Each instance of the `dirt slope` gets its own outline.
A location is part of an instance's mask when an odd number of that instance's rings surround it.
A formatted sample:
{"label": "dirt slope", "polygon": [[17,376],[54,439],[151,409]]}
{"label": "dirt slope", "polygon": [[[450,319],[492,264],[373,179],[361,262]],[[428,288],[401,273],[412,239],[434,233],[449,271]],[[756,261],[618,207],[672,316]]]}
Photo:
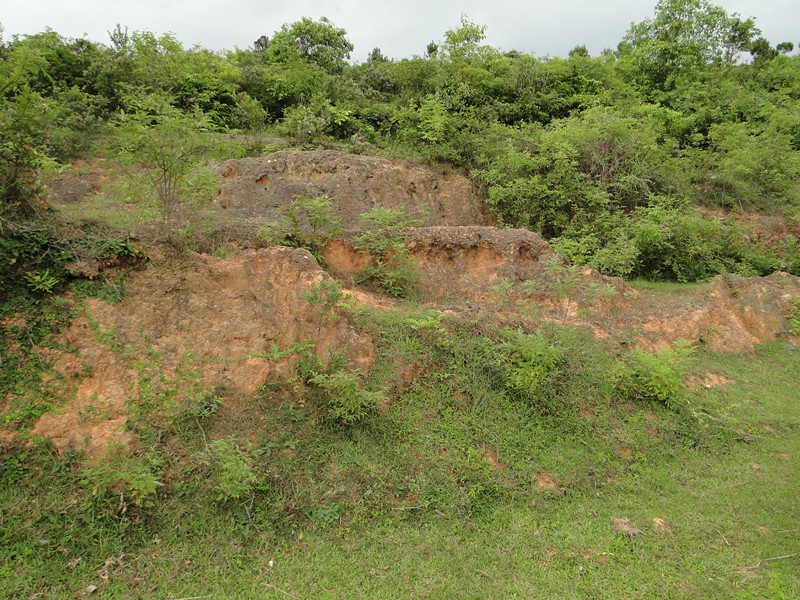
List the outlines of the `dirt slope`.
{"label": "dirt slope", "polygon": [[[132,276],[127,284],[129,294],[118,306],[88,298],[80,315],[61,336],[64,343],[79,349],[79,353],[50,353],[46,358],[56,361],[57,369],[70,381],[73,375],[90,371],[71,392],[62,410],[42,416],[32,433],[51,437],[59,449],[71,445],[95,452],[102,451],[111,439],[127,445],[133,438],[123,427],[132,402],[158,402],[174,386],[182,396],[192,395],[196,384],[252,396],[264,382],[284,380],[293,375],[297,353],[284,355],[280,352],[306,342],[317,343],[317,353],[324,362],[331,352],[345,352],[353,368],[369,370],[374,358],[371,338],[353,329],[346,319],[335,320],[320,319],[304,298],[310,287],[329,277],[306,250],[283,248],[242,251],[226,260],[200,254],[183,266],[172,263],[165,269],[157,263]],[[174,384],[160,383],[162,376]]]}
{"label": "dirt slope", "polygon": [[[426,227],[407,230],[407,245],[420,270],[422,301],[435,310],[470,314],[498,322],[521,321],[535,308],[541,318],[590,327],[595,334],[648,349],[686,338],[716,351],[752,351],[752,345],[786,335],[786,310],[800,295],[800,278],[779,273],[765,278],[722,277],[683,293],[655,294],[633,290],[620,279],[605,278],[590,268],[576,273],[569,297],[556,294],[547,268],[554,264],[566,266],[567,262],[534,232],[490,227],[468,179],[374,158],[321,150],[317,152],[278,152],[266,157],[227,161],[219,167],[220,192],[209,213],[226,215],[230,227],[249,232],[278,216],[278,209],[295,195],[330,194],[345,227],[356,227],[359,215],[378,205],[415,211],[427,204]],[[52,438],[57,448],[78,447],[100,454],[110,440],[130,445],[134,437],[124,429],[131,404],[155,397],[174,381],[181,394],[191,394],[194,383],[251,397],[262,384],[292,376],[297,355],[280,353],[300,343],[318,342],[318,355],[324,359],[330,351],[347,353],[351,366],[367,371],[373,363],[373,345],[369,336],[353,327],[343,313],[338,320],[320,318],[304,297],[312,286],[330,277],[307,251],[285,248],[237,251],[225,259],[195,254],[180,262],[159,260],[156,248],[150,265],[130,277],[127,297],[118,306],[88,299],[79,318],[64,332],[62,341],[79,349],[79,353],[47,354],[66,377],[89,371],[67,395],[62,410],[41,417],[33,433]],[[352,230],[328,246],[323,256],[328,269],[348,286],[368,258],[355,247]],[[375,307],[391,306],[391,300],[361,289],[354,293],[359,302]],[[601,286],[609,292],[601,299],[587,292]],[[77,202],[74,184],[64,201]]]}
{"label": "dirt slope", "polygon": [[346,154],[330,150],[312,152],[280,151],[265,157],[224,161],[218,168],[221,185],[214,207],[215,212],[235,221],[242,230],[249,230],[278,219],[280,207],[286,205],[296,195],[314,197],[327,194],[334,200],[334,207],[345,229],[357,228],[359,216],[374,207],[402,208],[429,225],[456,225],[489,224],[495,220],[483,211],[472,182],[462,175],[435,172],[428,168],[404,165],[380,158]]}

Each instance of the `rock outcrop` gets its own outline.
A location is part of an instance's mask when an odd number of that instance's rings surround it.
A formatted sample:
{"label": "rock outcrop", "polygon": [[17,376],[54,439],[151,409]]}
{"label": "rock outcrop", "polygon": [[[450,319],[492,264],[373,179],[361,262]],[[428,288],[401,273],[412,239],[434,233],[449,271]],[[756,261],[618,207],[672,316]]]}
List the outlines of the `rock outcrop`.
{"label": "rock outcrop", "polygon": [[77,354],[66,352],[49,355],[68,382],[89,370],[68,393],[62,409],[42,416],[32,433],[51,437],[57,448],[70,446],[95,452],[102,451],[109,440],[127,444],[134,438],[123,429],[128,417],[143,394],[158,395],[152,386],[173,386],[188,394],[198,387],[205,389],[223,388],[251,396],[266,382],[284,380],[293,375],[298,353],[290,350],[304,344],[315,344],[317,354],[324,362],[331,352],[346,352],[351,367],[368,371],[373,361],[373,345],[370,337],[354,329],[345,318],[327,319],[304,299],[311,287],[329,277],[307,251],[299,249],[272,248],[259,250],[242,251],[224,260],[199,254],[184,267],[159,268],[155,265],[133,275],[127,284],[129,294],[118,306],[87,298],[81,315],[61,335],[65,345],[79,349]]}
{"label": "rock outcrop", "polygon": [[493,219],[482,210],[473,183],[466,177],[456,174],[436,172],[428,168],[404,165],[381,158],[356,155],[329,150],[311,152],[281,151],[259,158],[248,158],[224,161],[217,169],[221,187],[213,209],[236,222],[239,229],[251,230],[278,219],[280,208],[289,203],[294,196],[316,197],[327,194],[333,199],[334,208],[344,229],[358,228],[360,216],[377,206],[390,209],[401,208],[427,225],[468,225],[493,223]]}

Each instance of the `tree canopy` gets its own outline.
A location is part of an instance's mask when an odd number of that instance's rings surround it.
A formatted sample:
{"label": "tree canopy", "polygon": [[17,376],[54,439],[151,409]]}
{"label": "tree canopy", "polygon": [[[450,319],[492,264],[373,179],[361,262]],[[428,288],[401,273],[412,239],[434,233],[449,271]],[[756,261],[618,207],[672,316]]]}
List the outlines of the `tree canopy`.
{"label": "tree canopy", "polygon": [[629,47],[642,76],[649,84],[663,89],[674,87],[677,77],[691,75],[711,64],[720,63],[730,64],[743,52],[749,50],[751,42],[761,34],[752,19],[743,20],[736,14],[730,15],[721,7],[713,4],[707,0],[659,0],[655,6],[655,16],[632,26],[623,39],[623,47]]}
{"label": "tree canopy", "polygon": [[346,37],[346,30],[338,28],[326,17],[322,17],[317,21],[304,17],[300,21],[283,25],[280,31],[276,32],[269,42],[266,52],[270,59],[285,62],[298,59],[309,63],[313,63],[328,71],[342,71],[354,47]]}

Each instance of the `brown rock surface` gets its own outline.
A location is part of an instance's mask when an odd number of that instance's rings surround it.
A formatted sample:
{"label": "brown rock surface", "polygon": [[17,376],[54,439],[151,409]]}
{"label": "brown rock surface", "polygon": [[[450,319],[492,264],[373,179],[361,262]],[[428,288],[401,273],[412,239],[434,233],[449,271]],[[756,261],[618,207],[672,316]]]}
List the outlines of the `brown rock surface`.
{"label": "brown rock surface", "polygon": [[773,340],[786,333],[786,313],[792,301],[800,298],[800,278],[783,273],[776,273],[767,277],[746,278],[733,275],[720,276],[688,297],[679,297],[675,303],[655,307],[644,299],[639,306],[632,309],[642,317],[639,335],[639,345],[645,348],[668,344],[678,339],[696,340],[716,352],[733,352],[752,351],[755,344]]}
{"label": "brown rock surface", "polygon": [[[406,229],[405,234],[409,250],[419,264],[422,288],[435,297],[479,298],[486,299],[491,287],[504,279],[516,283],[541,277],[544,267],[543,262],[554,258],[568,264],[539,235],[523,229],[501,229],[494,227],[472,226],[448,227],[437,226]],[[352,274],[365,266],[366,257],[356,249],[351,236],[336,241],[326,249],[323,255],[327,264],[333,271],[345,274]]]}
{"label": "brown rock surface", "polygon": [[487,224],[494,221],[481,210],[474,185],[468,178],[455,174],[438,173],[428,168],[404,165],[381,158],[349,154],[331,150],[321,150],[312,152],[280,151],[264,157],[227,160],[218,167],[221,190],[215,202],[215,210],[236,222],[240,228],[249,230],[277,220],[280,207],[288,204],[295,194],[314,198],[327,193],[332,198],[343,229],[358,228],[360,215],[377,206],[391,209],[402,208],[424,221],[424,225],[458,225]]}
{"label": "brown rock surface", "polygon": [[[51,437],[57,448],[75,447],[101,453],[109,441],[130,444],[134,437],[123,429],[133,401],[140,392],[144,377],[153,375],[175,381],[189,394],[195,382],[206,388],[223,386],[252,396],[264,382],[285,379],[293,374],[297,354],[273,356],[273,346],[282,351],[305,342],[317,342],[317,354],[325,361],[331,351],[346,351],[351,367],[368,370],[373,362],[373,346],[370,337],[351,328],[346,318],[322,321],[303,298],[311,286],[329,277],[306,250],[272,248],[243,251],[225,260],[203,255],[181,267],[157,268],[157,264],[133,275],[127,284],[129,295],[117,306],[93,299],[86,300],[84,314],[73,322],[62,335],[63,341],[80,349],[78,355],[66,353],[50,357],[67,379],[89,367],[91,376],[82,378],[61,409],[44,415],[34,427],[33,434]],[[193,369],[197,372],[196,378],[186,374]]]}
{"label": "brown rock surface", "polygon": [[[436,226],[432,227],[409,228],[405,231],[407,246],[418,263],[422,289],[426,295],[439,300],[445,299],[466,300],[491,303],[496,299],[492,288],[505,280],[511,285],[511,295],[515,300],[534,299],[538,302],[551,302],[545,291],[533,294],[521,285],[525,282],[546,280],[545,271],[551,260],[568,267],[568,262],[537,234],[524,229],[504,229],[486,226],[464,226],[452,227]],[[366,265],[367,257],[356,248],[353,239],[355,232],[350,232],[347,236],[335,241],[327,247],[323,255],[326,265],[334,272],[351,277]],[[616,301],[622,301],[621,293],[626,289],[623,279],[603,277],[595,269],[585,269],[580,276],[585,284],[608,284],[618,289]]]}

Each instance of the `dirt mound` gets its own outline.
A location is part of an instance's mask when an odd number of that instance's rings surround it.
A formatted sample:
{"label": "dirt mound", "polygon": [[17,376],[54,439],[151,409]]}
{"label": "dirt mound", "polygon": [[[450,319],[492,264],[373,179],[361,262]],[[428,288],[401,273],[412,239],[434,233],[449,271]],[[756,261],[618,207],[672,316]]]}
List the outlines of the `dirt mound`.
{"label": "dirt mound", "polygon": [[107,177],[108,167],[104,162],[98,159],[93,159],[88,161],[80,160],[74,161],[70,167],[58,173],[47,182],[48,200],[56,204],[68,204],[81,201],[85,197],[101,190],[104,181]]}
{"label": "dirt mound", "polygon": [[[617,338],[649,350],[686,338],[717,352],[753,351],[754,345],[775,339],[786,333],[786,316],[791,302],[800,297],[800,278],[783,273],[762,277],[719,276],[707,285],[694,288],[688,293],[669,296],[637,292],[620,279],[605,277],[593,269],[571,270],[568,262],[538,235],[527,230],[486,227],[426,227],[406,230],[407,247],[418,264],[421,288],[425,296],[435,302],[448,300],[472,303],[471,310],[481,312],[491,319],[517,318],[519,314],[533,311],[543,318],[566,324],[588,326],[597,336]],[[353,277],[365,266],[367,257],[356,249],[351,234],[329,245],[323,256],[328,267],[340,275]]]}
{"label": "dirt mound", "polygon": [[330,150],[309,152],[281,151],[259,158],[248,158],[224,161],[217,169],[221,187],[213,208],[246,229],[253,229],[278,219],[280,207],[288,204],[295,195],[317,197],[326,194],[332,198],[343,229],[359,227],[359,216],[375,207],[402,208],[428,225],[462,225],[487,224],[494,221],[481,210],[474,185],[468,178],[455,174],[438,173],[424,167],[408,166],[381,158],[349,154]]}
{"label": "dirt mound", "polygon": [[[524,229],[502,229],[494,227],[474,226],[450,227],[437,226],[406,229],[405,234],[407,246],[419,267],[422,288],[426,295],[439,299],[453,298],[480,301],[492,301],[492,287],[506,280],[512,287],[512,293],[518,296],[529,296],[530,292],[523,290],[519,284],[532,280],[543,280],[548,262],[554,260],[565,267],[569,263],[537,234]],[[334,272],[344,275],[352,275],[365,266],[366,256],[356,248],[354,240],[355,232],[350,232],[347,236],[335,241],[327,247],[323,255],[326,265]],[[599,281],[624,286],[622,279],[602,278],[595,270],[587,269],[584,276],[585,281]]]}
{"label": "dirt mound", "polygon": [[[595,334],[647,349],[686,338],[715,351],[752,351],[754,345],[786,334],[786,315],[792,302],[800,298],[800,278],[779,273],[765,278],[718,277],[710,284],[674,295],[633,290],[620,279],[603,277],[593,269],[574,269],[539,236],[527,230],[491,228],[469,179],[381,159],[326,151],[307,152],[281,151],[265,157],[225,161],[218,169],[220,192],[208,212],[222,216],[244,239],[265,224],[280,219],[279,209],[297,195],[315,197],[328,193],[347,233],[327,246],[323,255],[326,267],[344,281],[355,280],[368,259],[354,244],[360,215],[375,207],[401,208],[421,218],[427,226],[405,230],[407,247],[418,265],[422,297],[433,309],[506,323],[540,319],[590,327]],[[79,348],[77,353],[42,350],[65,377],[64,406],[37,421],[33,434],[51,437],[57,448],[75,447],[102,454],[109,441],[132,445],[135,436],[124,428],[130,417],[178,398],[191,399],[201,389],[223,388],[251,399],[262,383],[286,379],[295,373],[298,344],[312,342],[323,360],[332,352],[346,352],[351,367],[367,371],[374,362],[374,347],[368,335],[353,328],[346,318],[328,320],[310,306],[305,296],[314,285],[330,277],[306,250],[279,248],[239,251],[226,259],[196,254],[180,263],[155,258],[147,268],[130,276],[127,297],[118,306],[87,299],[82,314],[62,335],[65,347]],[[52,189],[70,203],[97,189],[101,175],[92,175],[90,165],[81,165]],[[383,297],[357,290],[353,296],[361,303],[381,310],[391,304]]]}
{"label": "dirt mound", "polygon": [[[32,433],[52,438],[57,448],[75,447],[102,454],[110,440],[128,446],[135,438],[124,426],[133,413],[174,398],[191,399],[202,389],[222,388],[252,398],[262,383],[285,380],[294,374],[298,344],[314,342],[323,360],[330,352],[346,352],[352,367],[368,371],[374,360],[374,347],[368,335],[353,328],[346,318],[328,320],[310,306],[305,296],[312,286],[330,277],[306,250],[283,248],[241,251],[226,259],[197,255],[182,266],[153,264],[132,276],[128,284],[129,295],[118,305],[87,299],[82,315],[61,335],[66,347],[80,348],[77,354],[53,351],[44,358],[54,361],[67,382],[76,382],[65,394],[65,405],[57,411],[42,416]],[[546,265],[567,263],[536,235],[526,231],[476,227],[433,227],[409,231],[408,245],[418,262],[427,299],[458,301],[456,313],[465,311],[494,321],[523,318],[523,306],[541,309],[540,318],[589,327],[598,335],[621,339],[629,333],[639,347],[650,348],[680,339],[691,339],[716,351],[745,351],[785,333],[787,307],[800,296],[800,278],[780,273],[764,278],[721,277],[687,297],[676,296],[671,304],[656,304],[664,299],[636,292],[619,280],[605,278],[591,270],[577,271],[575,296],[560,299],[531,293],[525,282],[547,283]],[[325,253],[331,265],[345,271],[364,257],[341,240]],[[614,296],[596,303],[581,298],[582,288],[605,284]],[[381,309],[386,305],[365,292],[355,292],[356,301]],[[501,299],[491,284],[505,280],[511,283]]]}
{"label": "dirt mound", "polygon": [[786,314],[792,302],[800,297],[800,278],[784,273],[776,273],[767,277],[745,278],[733,275],[716,277],[709,285],[700,288],[690,297],[679,297],[670,305],[655,306],[645,298],[635,310],[642,316],[637,337],[640,346],[647,348],[670,343],[678,339],[694,340],[716,352],[732,352],[753,351],[753,345],[776,339],[787,334]]}
{"label": "dirt mound", "polygon": [[109,441],[129,444],[134,436],[122,429],[135,406],[147,405],[151,409],[175,396],[189,397],[200,389],[222,388],[252,396],[263,383],[292,377],[298,354],[290,352],[297,344],[316,343],[318,356],[325,361],[332,352],[346,351],[352,367],[368,370],[374,360],[371,338],[354,330],[346,319],[326,320],[312,310],[304,296],[313,285],[329,277],[307,251],[298,249],[272,248],[243,251],[225,260],[203,255],[183,267],[153,265],[131,277],[127,285],[129,294],[118,306],[88,298],[82,313],[62,335],[62,341],[80,352],[48,356],[69,382],[86,371],[59,411],[42,416],[32,433],[51,437],[57,448],[73,447],[101,453]]}

